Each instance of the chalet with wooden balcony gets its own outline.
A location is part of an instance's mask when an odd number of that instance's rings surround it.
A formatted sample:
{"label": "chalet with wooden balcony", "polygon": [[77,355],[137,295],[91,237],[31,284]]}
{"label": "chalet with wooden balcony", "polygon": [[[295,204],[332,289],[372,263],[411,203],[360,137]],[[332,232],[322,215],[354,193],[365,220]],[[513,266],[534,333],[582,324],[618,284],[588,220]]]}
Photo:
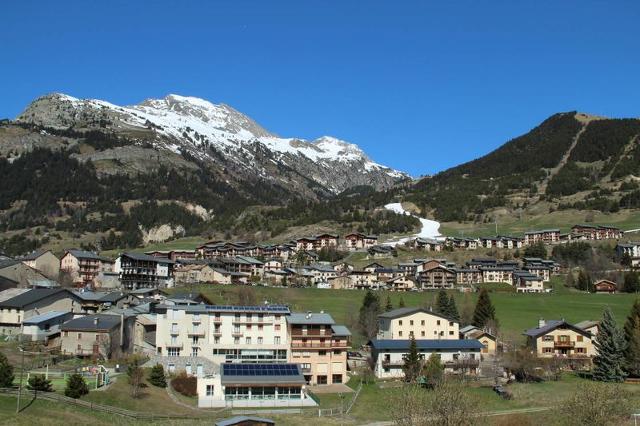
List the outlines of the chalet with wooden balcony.
{"label": "chalet with wooden balcony", "polygon": [[551,320],[547,321],[540,319],[537,327],[524,331],[527,338],[527,345],[536,353],[538,357],[552,357],[557,356],[567,358],[587,358],[595,355],[595,347],[593,344],[593,336],[590,332],[575,325],[570,324],[564,320]]}

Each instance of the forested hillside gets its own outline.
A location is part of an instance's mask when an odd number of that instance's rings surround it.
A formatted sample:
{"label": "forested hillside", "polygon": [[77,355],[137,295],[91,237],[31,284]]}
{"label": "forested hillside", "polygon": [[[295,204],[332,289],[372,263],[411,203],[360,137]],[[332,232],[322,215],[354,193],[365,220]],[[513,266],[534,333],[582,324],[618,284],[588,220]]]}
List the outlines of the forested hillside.
{"label": "forested hillside", "polygon": [[549,209],[590,209],[615,212],[620,209],[639,208],[640,195],[637,182],[640,178],[640,119],[604,119],[574,112],[555,114],[529,132],[508,142],[485,156],[419,181],[405,198],[417,204],[425,214],[429,214],[442,221],[486,221],[492,210],[498,208],[522,211],[543,204]]}

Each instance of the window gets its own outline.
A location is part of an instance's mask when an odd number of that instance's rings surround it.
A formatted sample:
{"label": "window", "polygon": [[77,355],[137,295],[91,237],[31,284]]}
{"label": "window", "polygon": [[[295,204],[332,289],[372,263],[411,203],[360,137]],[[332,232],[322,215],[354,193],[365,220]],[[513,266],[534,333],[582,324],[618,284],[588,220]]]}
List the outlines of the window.
{"label": "window", "polygon": [[342,374],[333,374],[332,377],[332,382],[338,384],[338,383],[342,383]]}
{"label": "window", "polygon": [[258,345],[262,345],[263,343],[263,337],[258,337],[257,339],[257,343]]}
{"label": "window", "polygon": [[180,350],[179,348],[168,348],[167,351],[168,356],[172,357],[179,356]]}
{"label": "window", "polygon": [[578,335],[577,338],[577,342],[583,342],[583,337],[582,335]]}
{"label": "window", "polygon": [[586,353],[586,348],[576,348],[576,353],[578,353],[582,354]]}
{"label": "window", "polygon": [[258,325],[258,330],[261,331],[263,331],[263,325],[261,324]]}
{"label": "window", "polygon": [[553,335],[546,335],[544,336],[543,337],[543,341],[548,342],[553,342],[554,338]]}
{"label": "window", "polygon": [[441,325],[441,321],[439,320],[437,320],[437,325],[440,326]]}
{"label": "window", "polygon": [[96,341],[99,341],[99,337],[100,335],[96,333],[95,338]]}
{"label": "window", "polygon": [[234,340],[234,344],[240,344],[240,339],[239,337],[235,337]]}
{"label": "window", "polygon": [[423,329],[421,332],[421,337],[425,337],[425,332]]}
{"label": "window", "polygon": [[199,352],[199,348],[195,347],[192,348],[192,352],[191,356],[193,357],[197,357]]}
{"label": "window", "polygon": [[77,339],[80,340],[82,337],[82,333],[78,333],[77,335]]}
{"label": "window", "polygon": [[413,326],[414,325],[414,321],[412,320],[410,320],[410,326]]}
{"label": "window", "polygon": [[403,322],[402,320],[399,320],[399,325],[402,326]]}
{"label": "window", "polygon": [[275,327],[275,331],[279,331],[281,330],[281,326],[280,324],[276,324]]}
{"label": "window", "polygon": [[275,336],[274,339],[274,344],[279,345],[280,343],[280,336]]}
{"label": "window", "polygon": [[252,343],[251,338],[252,337],[246,337],[245,340],[245,344],[250,345]]}
{"label": "window", "polygon": [[336,355],[341,355],[342,353],[342,351],[340,350],[334,350],[333,354]]}
{"label": "window", "polygon": [[454,322],[450,321],[449,324],[449,326],[454,326]]}
{"label": "window", "polygon": [[251,330],[252,329],[252,325],[251,324],[247,324],[246,327],[247,330]]}
{"label": "window", "polygon": [[215,344],[219,344],[220,342],[220,337],[214,337],[214,342]]}
{"label": "window", "polygon": [[398,333],[399,337],[402,337],[403,334],[402,331],[399,331]]}
{"label": "window", "polygon": [[454,331],[449,331],[449,335],[454,335]]}
{"label": "window", "polygon": [[326,350],[320,350],[318,353],[319,356],[326,356]]}
{"label": "window", "polygon": [[214,392],[214,385],[206,385],[206,396],[213,396]]}
{"label": "window", "polygon": [[421,325],[424,326],[425,324],[425,320],[421,320]]}
{"label": "window", "polygon": [[171,363],[168,364],[168,369],[169,373],[174,373],[175,371],[175,364]]}

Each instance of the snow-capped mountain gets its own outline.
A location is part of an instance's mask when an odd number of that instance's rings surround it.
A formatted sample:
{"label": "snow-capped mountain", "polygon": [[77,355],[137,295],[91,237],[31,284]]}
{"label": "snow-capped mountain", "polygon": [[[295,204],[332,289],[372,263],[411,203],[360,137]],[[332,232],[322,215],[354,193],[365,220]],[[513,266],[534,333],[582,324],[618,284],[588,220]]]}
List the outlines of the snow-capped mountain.
{"label": "snow-capped mountain", "polygon": [[[271,181],[277,185],[300,191],[337,193],[356,185],[370,185],[383,190],[409,176],[372,161],[358,146],[326,135],[313,141],[296,138],[282,138],[266,130],[249,117],[224,104],[214,104],[201,98],[172,95],[159,99],[149,99],[133,106],[120,106],[100,100],[87,99],[83,100],[57,93],[38,98],[17,118],[15,122],[35,124],[46,128],[79,132],[95,130],[111,133],[131,141],[130,146],[120,146],[94,152],[80,152],[77,157],[103,163],[115,159],[125,170],[129,167],[138,172],[146,167],[139,161],[144,159],[144,150],[176,154],[173,158],[180,157],[188,162],[196,161],[223,169],[241,180],[245,177]],[[162,164],[172,163],[167,158],[157,159]],[[106,168],[105,173],[114,173],[123,171]]]}

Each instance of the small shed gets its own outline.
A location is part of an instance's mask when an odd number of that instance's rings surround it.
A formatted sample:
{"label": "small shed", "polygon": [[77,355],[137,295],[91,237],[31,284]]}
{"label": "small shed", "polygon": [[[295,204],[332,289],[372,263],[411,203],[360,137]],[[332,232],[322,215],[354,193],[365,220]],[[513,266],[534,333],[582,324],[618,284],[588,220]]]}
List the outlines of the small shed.
{"label": "small shed", "polygon": [[596,293],[615,293],[617,290],[617,285],[615,282],[608,280],[604,279],[598,281],[594,284],[594,288]]}

